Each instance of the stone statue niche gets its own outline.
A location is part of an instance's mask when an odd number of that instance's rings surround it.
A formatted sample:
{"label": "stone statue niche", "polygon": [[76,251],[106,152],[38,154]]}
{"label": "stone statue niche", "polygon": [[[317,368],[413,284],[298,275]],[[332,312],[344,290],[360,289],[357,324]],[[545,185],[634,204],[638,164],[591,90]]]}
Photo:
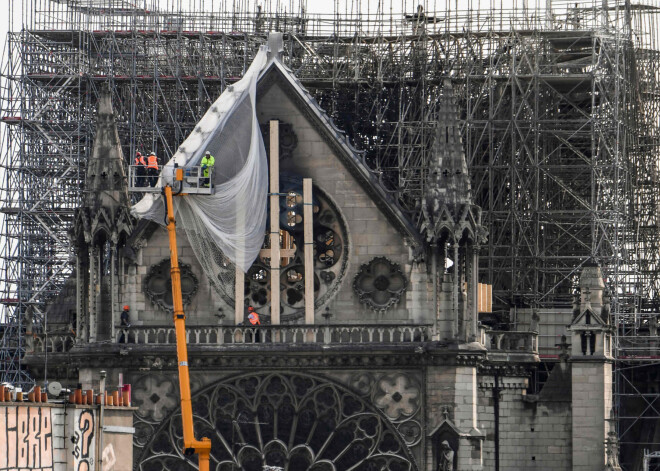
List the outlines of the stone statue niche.
{"label": "stone statue niche", "polygon": [[432,437],[434,464],[433,471],[457,471],[459,442],[457,432],[450,426],[444,423]]}

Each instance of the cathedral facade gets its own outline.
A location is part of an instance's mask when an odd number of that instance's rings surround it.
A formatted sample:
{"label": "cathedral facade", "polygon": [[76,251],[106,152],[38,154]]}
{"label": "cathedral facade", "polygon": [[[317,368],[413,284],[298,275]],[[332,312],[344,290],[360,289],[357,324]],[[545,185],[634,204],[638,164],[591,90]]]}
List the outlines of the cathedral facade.
{"label": "cathedral facade", "polygon": [[[470,193],[470,177],[460,138],[458,116],[450,82],[445,83],[442,109],[437,117],[433,164],[427,171],[422,221],[413,221],[398,207],[358,152],[272,51],[272,61],[259,79],[256,111],[266,139],[271,121],[279,122],[280,248],[279,323],[271,321],[272,284],[268,242],[240,284],[231,264],[216,259],[218,277],[210,277],[194,250],[195,238],[179,225],[178,235],[196,434],[212,438],[211,467],[218,470],[262,470],[269,466],[292,470],[336,471],[345,470],[590,470],[617,469],[615,441],[610,434],[611,392],[611,330],[602,276],[597,265],[582,269],[581,296],[565,338],[557,341],[561,359],[538,394],[527,394],[529,380],[539,363],[537,316],[526,331],[497,330],[482,323],[488,281],[479,277],[479,252],[489,235]],[[131,217],[126,167],[109,94],[99,100],[94,152],[87,166],[86,196],[71,235],[76,255],[76,270],[69,287],[53,307],[51,327],[68,326],[45,341],[36,336],[26,360],[34,373],[43,376],[47,360],[49,378],[92,389],[99,382],[101,370],[107,371],[109,382],[131,383],[134,413],[134,470],[196,469],[196,462],[183,455],[167,234],[160,224]],[[302,179],[312,179],[314,298],[305,299]],[[251,326],[244,316],[249,305],[260,315],[261,325]],[[130,327],[120,324],[122,306],[130,306]],[[306,304],[314,305],[314,323],[304,322]]]}

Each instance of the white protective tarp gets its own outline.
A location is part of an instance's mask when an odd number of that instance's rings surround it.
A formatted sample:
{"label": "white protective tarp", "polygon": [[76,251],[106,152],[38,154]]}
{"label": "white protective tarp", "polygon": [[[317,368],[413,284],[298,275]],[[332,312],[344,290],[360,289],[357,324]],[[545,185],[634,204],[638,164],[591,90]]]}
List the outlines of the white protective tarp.
{"label": "white protective tarp", "polygon": [[[215,188],[214,195],[187,195],[174,198],[177,228],[184,228],[198,259],[213,282],[219,278],[218,270],[226,263],[218,253],[218,249],[231,261],[246,272],[258,255],[264,241],[267,207],[268,177],[267,158],[256,114],[256,86],[260,73],[267,64],[267,47],[262,46],[244,77],[232,86],[228,87],[211,107],[162,170],[160,179],[166,183],[171,183],[175,162],[181,167],[198,166],[207,150],[216,158],[212,180]],[[165,214],[162,195],[149,193],[131,209],[134,215],[165,225]]]}

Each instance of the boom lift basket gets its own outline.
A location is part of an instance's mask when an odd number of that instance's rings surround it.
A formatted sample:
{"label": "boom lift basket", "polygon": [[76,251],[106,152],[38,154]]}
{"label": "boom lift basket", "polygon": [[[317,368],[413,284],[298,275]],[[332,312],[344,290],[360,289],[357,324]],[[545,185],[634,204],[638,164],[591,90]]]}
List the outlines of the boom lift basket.
{"label": "boom lift basket", "polygon": [[[204,172],[202,166],[193,166],[189,167],[171,167],[173,185],[173,189],[176,193],[210,195],[214,194],[213,183],[213,168],[208,169],[208,177],[204,176]],[[146,166],[136,165],[129,165],[128,189],[130,192],[149,193],[162,193],[163,181],[161,177],[161,172],[165,167],[159,166],[156,176],[148,176]],[[152,181],[155,185],[151,186]],[[164,171],[169,171],[169,168]]]}

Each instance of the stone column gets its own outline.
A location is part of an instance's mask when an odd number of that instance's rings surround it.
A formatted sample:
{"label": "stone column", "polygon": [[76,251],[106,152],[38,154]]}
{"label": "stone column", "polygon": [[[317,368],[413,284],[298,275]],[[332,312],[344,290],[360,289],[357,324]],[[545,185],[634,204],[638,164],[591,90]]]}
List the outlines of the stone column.
{"label": "stone column", "polygon": [[74,327],[76,334],[76,339],[83,339],[83,334],[81,330],[83,323],[82,319],[85,314],[84,291],[84,285],[85,275],[83,272],[83,265],[80,260],[81,254],[79,250],[76,259],[76,323]]}
{"label": "stone column", "polygon": [[612,406],[612,364],[601,359],[588,361],[585,357],[583,361],[575,358],[571,360],[572,366],[572,455],[573,471],[602,471],[606,463],[606,453],[605,444],[610,428],[609,422]]}
{"label": "stone column", "polygon": [[478,426],[477,415],[478,398],[477,379],[477,370],[475,366],[457,366],[456,370],[454,423],[462,433],[459,443],[458,458],[458,470],[481,470],[483,465],[481,447],[482,443]]}
{"label": "stone column", "polygon": [[88,297],[87,302],[88,306],[87,311],[87,341],[91,342],[95,341],[96,337],[97,300],[97,295],[100,290],[98,273],[99,265],[97,258],[98,253],[98,249],[91,244],[89,247],[89,276]]}
{"label": "stone column", "polygon": [[471,306],[470,308],[472,325],[471,326],[472,334],[469,341],[478,341],[479,339],[478,319],[479,315],[478,302],[479,276],[478,278],[479,270],[479,246],[470,246],[471,254],[471,270],[470,289],[469,293],[471,302]]}
{"label": "stone column", "polygon": [[111,310],[109,318],[110,325],[108,329],[111,341],[115,342],[115,326],[118,322],[117,316],[118,310],[117,300],[118,288],[118,275],[116,272],[117,247],[113,242],[111,250],[111,264],[110,273],[111,281],[110,286]]}
{"label": "stone column", "polygon": [[460,332],[459,305],[459,297],[461,293],[460,289],[459,250],[458,242],[454,242],[453,245],[454,262],[453,269],[453,286],[452,295],[453,323],[452,336],[454,339],[458,339]]}

